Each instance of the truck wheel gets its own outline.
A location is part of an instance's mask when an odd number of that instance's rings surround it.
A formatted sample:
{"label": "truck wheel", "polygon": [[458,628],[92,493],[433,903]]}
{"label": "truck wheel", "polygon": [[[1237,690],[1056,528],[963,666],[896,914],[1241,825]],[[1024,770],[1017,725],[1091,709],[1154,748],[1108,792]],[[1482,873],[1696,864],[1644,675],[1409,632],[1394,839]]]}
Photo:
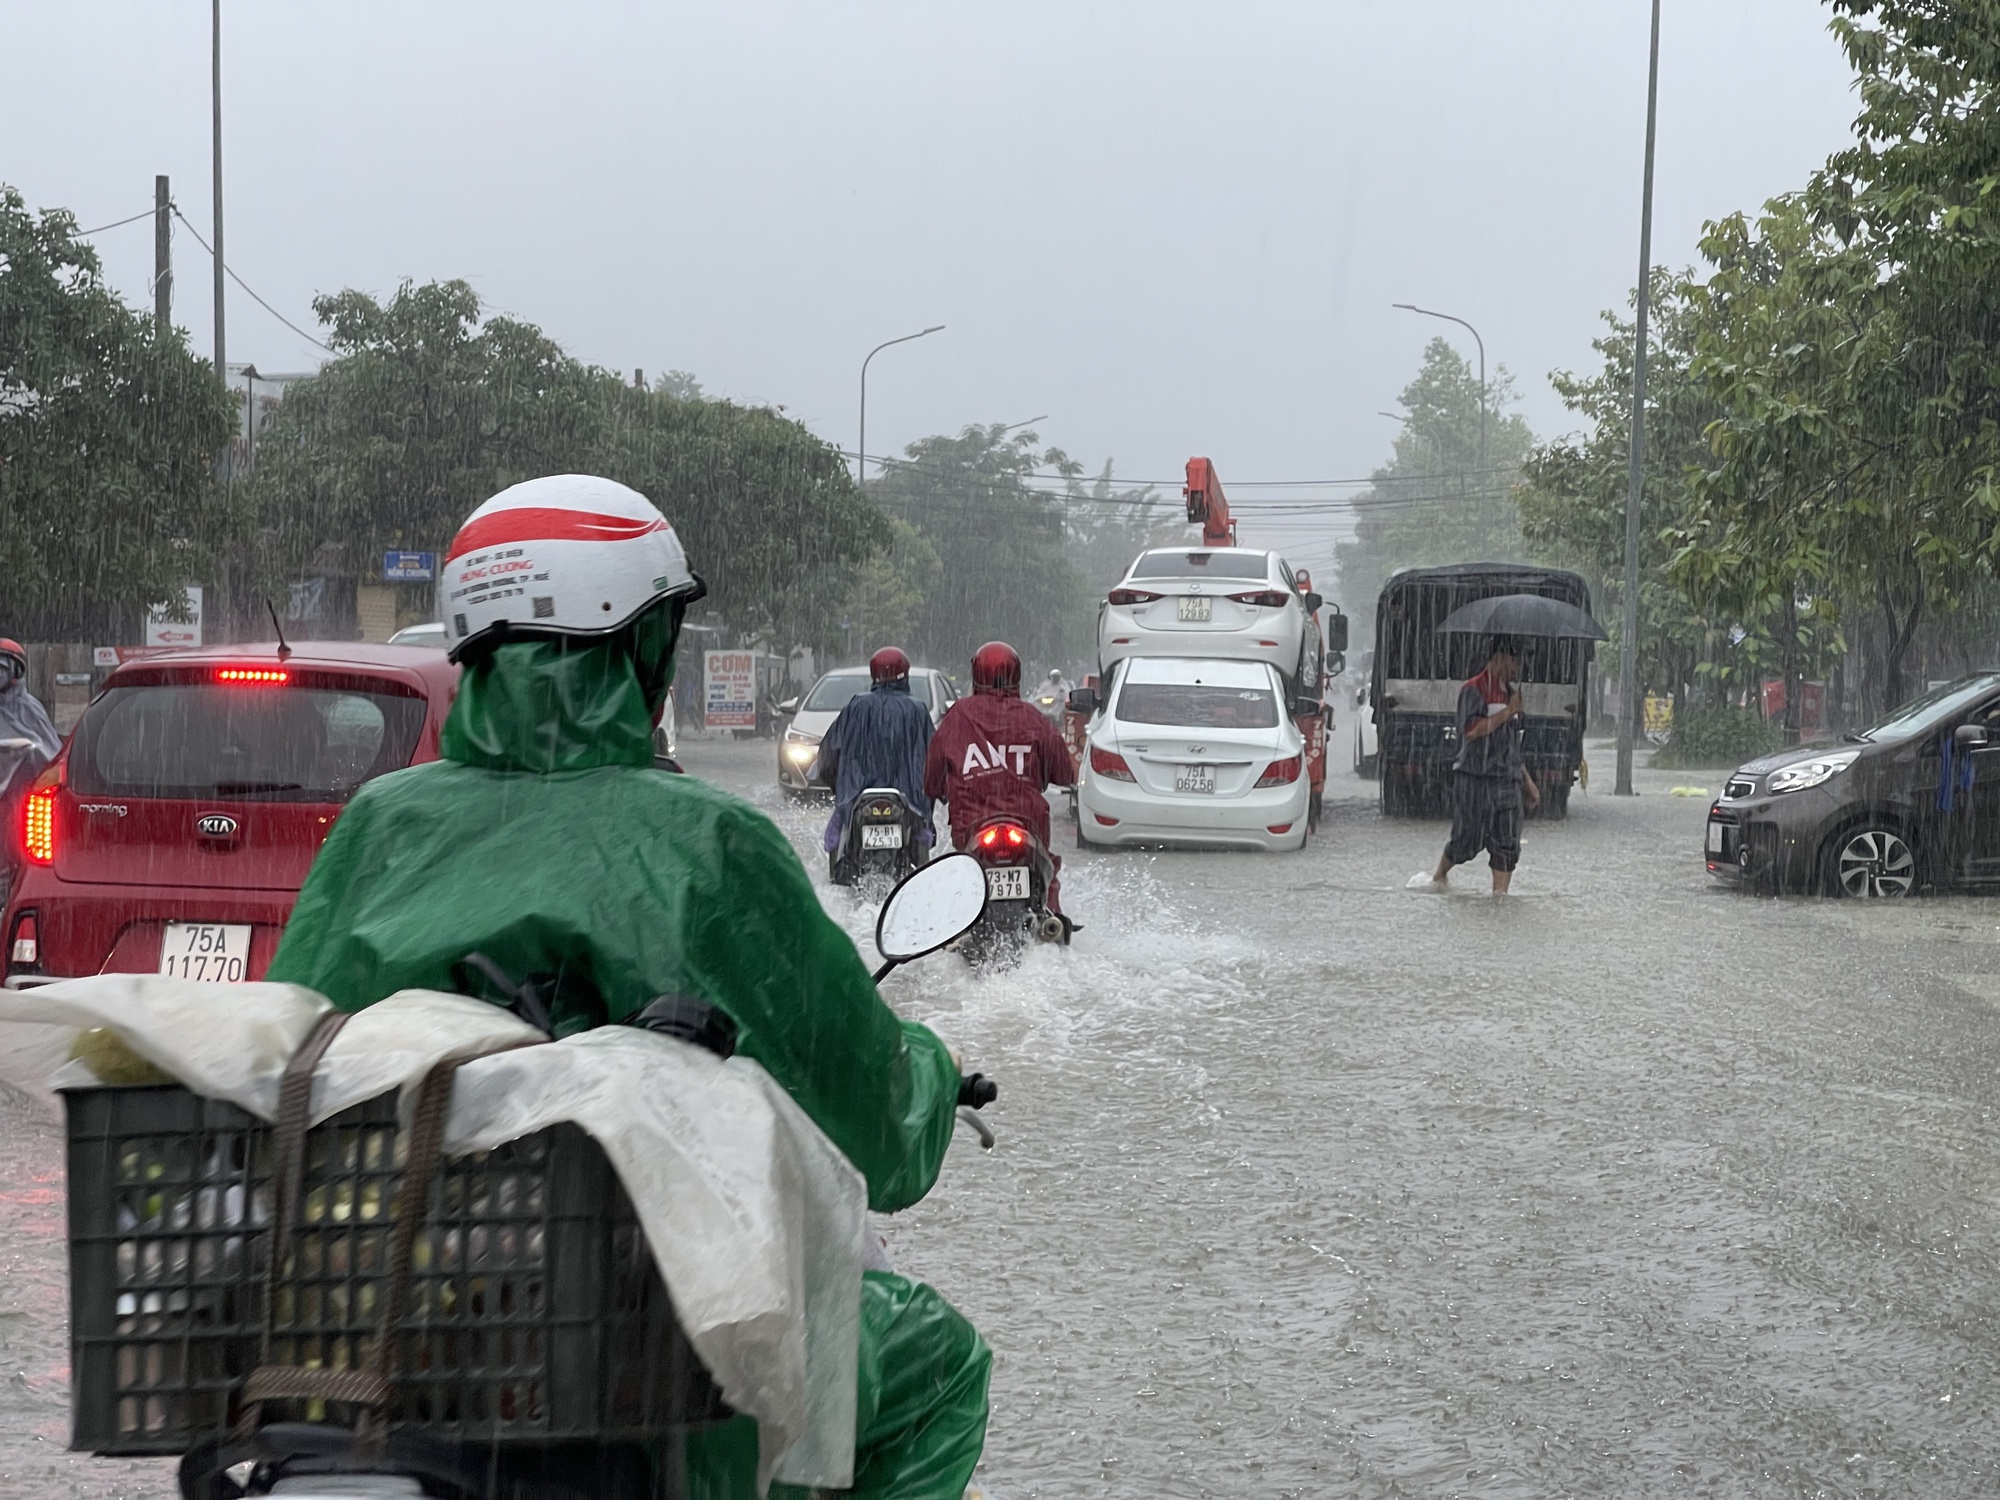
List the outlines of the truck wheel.
{"label": "truck wheel", "polygon": [[1315,789],[1310,793],[1308,812],[1308,829],[1316,832],[1320,824],[1323,810],[1323,790]]}

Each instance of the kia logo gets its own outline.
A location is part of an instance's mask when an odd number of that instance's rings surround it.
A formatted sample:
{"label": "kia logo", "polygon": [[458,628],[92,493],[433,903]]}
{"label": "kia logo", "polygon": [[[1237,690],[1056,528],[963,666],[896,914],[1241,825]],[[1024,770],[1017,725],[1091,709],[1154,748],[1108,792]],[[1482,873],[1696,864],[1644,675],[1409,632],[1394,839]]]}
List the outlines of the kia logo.
{"label": "kia logo", "polygon": [[199,817],[197,821],[198,832],[204,837],[217,838],[229,838],[234,836],[240,831],[237,819],[225,814],[213,813]]}

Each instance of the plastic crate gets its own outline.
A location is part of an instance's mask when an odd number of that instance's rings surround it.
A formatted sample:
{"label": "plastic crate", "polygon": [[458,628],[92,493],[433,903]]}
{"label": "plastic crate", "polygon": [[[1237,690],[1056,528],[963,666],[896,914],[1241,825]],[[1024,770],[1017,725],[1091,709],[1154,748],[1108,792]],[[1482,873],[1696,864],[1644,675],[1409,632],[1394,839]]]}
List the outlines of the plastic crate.
{"label": "plastic crate", "polygon": [[[729,1413],[678,1326],[629,1200],[600,1148],[577,1126],[559,1125],[486,1153],[439,1162],[427,1223],[417,1237],[390,1426],[489,1444],[645,1440]],[[176,1454],[234,1422],[233,1391],[260,1361],[271,1241],[271,1127],[231,1105],[163,1085],[67,1093],[73,1448],[115,1455]],[[292,1275],[278,1287],[269,1363],[340,1369],[366,1366],[375,1343],[402,1148],[391,1094],[344,1111],[309,1132]],[[304,1401],[265,1403],[265,1420],[350,1420],[352,1412]]]}

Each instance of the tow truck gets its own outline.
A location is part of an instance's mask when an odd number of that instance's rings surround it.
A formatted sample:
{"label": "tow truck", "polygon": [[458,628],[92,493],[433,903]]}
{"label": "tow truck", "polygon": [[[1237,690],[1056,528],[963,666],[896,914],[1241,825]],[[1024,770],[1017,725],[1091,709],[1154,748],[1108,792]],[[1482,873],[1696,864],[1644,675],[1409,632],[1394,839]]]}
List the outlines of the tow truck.
{"label": "tow truck", "polygon": [[[1316,829],[1321,811],[1332,714],[1325,698],[1325,683],[1343,668],[1348,622],[1336,605],[1324,627],[1319,619],[1323,603],[1305,570],[1293,570],[1280,559],[1273,564],[1273,578],[1281,578],[1303,603],[1304,637],[1295,645],[1266,626],[1226,628],[1205,603],[1197,616],[1182,615],[1172,632],[1139,629],[1129,636],[1106,632],[1106,615],[1100,614],[1099,678],[1088,679],[1077,698],[1090,707],[1070,706],[1064,714],[1064,735],[1074,760],[1081,766],[1089,718],[1095,709],[1100,679],[1127,656],[1145,654],[1266,660],[1294,687],[1290,711],[1302,737],[1310,790],[1308,825]],[[1239,547],[1237,523],[1212,460],[1198,456],[1187,460],[1183,495],[1188,523],[1202,527],[1200,544],[1182,550],[1214,553]],[[1221,600],[1226,613],[1230,598],[1267,602],[1254,591]],[[1122,586],[1107,597],[1105,611],[1121,605]],[[1213,617],[1217,626],[1212,632],[1199,627]],[[1154,598],[1153,593],[1135,592],[1133,599]],[[1268,602],[1276,604],[1283,596],[1273,593]],[[1197,628],[1177,628],[1192,621]]]}

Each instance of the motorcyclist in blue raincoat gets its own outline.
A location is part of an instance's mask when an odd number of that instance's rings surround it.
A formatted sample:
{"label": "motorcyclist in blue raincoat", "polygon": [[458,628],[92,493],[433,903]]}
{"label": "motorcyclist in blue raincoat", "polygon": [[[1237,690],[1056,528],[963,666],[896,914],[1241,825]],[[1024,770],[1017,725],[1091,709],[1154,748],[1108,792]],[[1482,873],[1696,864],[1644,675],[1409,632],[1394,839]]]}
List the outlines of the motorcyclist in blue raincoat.
{"label": "motorcyclist in blue raincoat", "polygon": [[864,790],[875,787],[892,787],[900,791],[921,823],[917,842],[928,847],[936,840],[931,824],[932,805],[924,790],[924,766],[933,727],[928,710],[909,693],[910,660],[901,649],[891,646],[877,651],[870,659],[871,690],[849,701],[821,741],[811,779],[834,788],[835,805],[824,834],[823,847],[830,856],[837,853],[848,818]]}

